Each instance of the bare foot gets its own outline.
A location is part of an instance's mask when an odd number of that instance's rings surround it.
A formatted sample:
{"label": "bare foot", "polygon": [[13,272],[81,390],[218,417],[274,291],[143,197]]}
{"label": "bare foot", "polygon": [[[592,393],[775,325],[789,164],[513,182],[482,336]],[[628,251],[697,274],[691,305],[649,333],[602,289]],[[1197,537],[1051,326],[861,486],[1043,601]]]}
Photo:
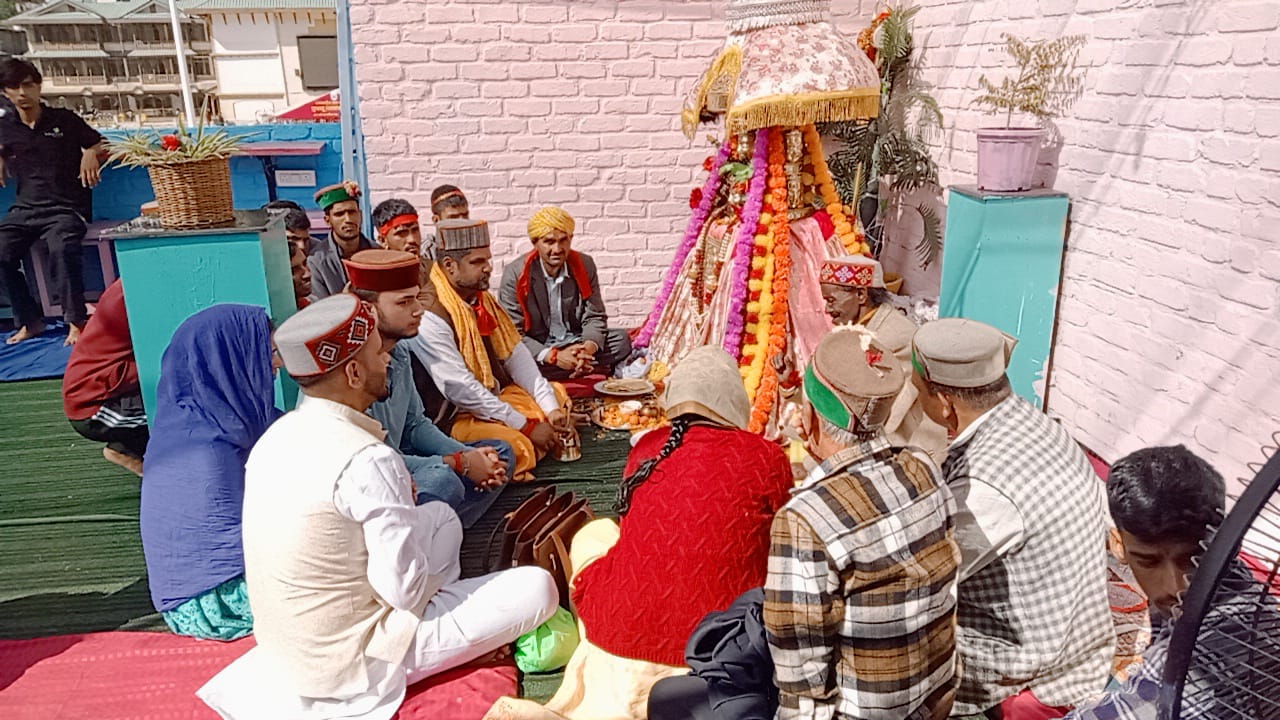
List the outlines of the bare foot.
{"label": "bare foot", "polygon": [[41,334],[45,331],[46,327],[43,321],[37,321],[21,327],[11,337],[6,340],[7,344],[12,345],[35,337]]}
{"label": "bare foot", "polygon": [[64,342],[64,346],[73,346],[78,342],[81,332],[81,328],[73,324],[69,325],[68,335]]}
{"label": "bare foot", "polygon": [[135,456],[119,452],[105,446],[103,450],[103,455],[105,459],[126,469],[138,476],[141,477],[143,473],[143,463],[142,459]]}

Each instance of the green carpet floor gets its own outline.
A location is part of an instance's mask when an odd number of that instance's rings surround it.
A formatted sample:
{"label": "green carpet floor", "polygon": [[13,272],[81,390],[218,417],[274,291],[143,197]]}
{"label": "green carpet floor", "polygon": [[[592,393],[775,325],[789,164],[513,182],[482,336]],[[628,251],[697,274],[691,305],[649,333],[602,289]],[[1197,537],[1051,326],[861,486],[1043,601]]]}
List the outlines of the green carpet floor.
{"label": "green carpet floor", "polygon": [[[101,444],[85,440],[72,430],[62,411],[60,380],[0,384],[0,546],[0,640],[60,634],[115,630],[164,630],[165,625],[150,603],[138,525],[140,479],[102,459]],[[485,554],[489,538],[499,519],[541,485],[552,484],[587,497],[598,514],[608,517],[629,449],[625,434],[583,431],[583,459],[563,464],[549,458],[537,468],[537,484],[508,487],[490,512],[465,537],[462,554],[464,576],[480,575],[488,569]],[[525,677],[524,695],[537,698],[547,698],[559,683],[559,674]]]}

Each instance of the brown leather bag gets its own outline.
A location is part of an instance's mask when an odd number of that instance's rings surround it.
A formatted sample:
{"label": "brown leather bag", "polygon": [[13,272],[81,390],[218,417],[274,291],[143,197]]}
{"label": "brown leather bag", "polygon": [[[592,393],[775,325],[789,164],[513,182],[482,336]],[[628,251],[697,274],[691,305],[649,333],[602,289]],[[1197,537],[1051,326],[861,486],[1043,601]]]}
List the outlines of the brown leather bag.
{"label": "brown leather bag", "polygon": [[498,533],[502,533],[502,545],[492,569],[497,570],[528,565],[540,566],[551,574],[559,592],[561,606],[568,608],[570,604],[568,584],[570,570],[569,549],[574,534],[596,517],[587,501],[572,492],[557,495],[555,486],[541,488],[514,510],[505,515],[490,537],[488,557],[492,557],[492,547]]}

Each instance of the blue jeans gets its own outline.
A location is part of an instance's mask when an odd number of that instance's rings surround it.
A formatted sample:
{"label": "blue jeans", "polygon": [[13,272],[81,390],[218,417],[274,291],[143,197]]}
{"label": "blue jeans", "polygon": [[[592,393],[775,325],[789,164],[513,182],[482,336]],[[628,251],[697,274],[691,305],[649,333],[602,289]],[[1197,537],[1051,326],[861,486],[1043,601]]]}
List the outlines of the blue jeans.
{"label": "blue jeans", "polygon": [[[404,459],[418,489],[416,501],[419,505],[432,501],[441,501],[451,506],[457,513],[464,529],[472,526],[493,505],[503,488],[499,487],[491,490],[481,490],[470,480],[461,476],[447,465],[419,456],[405,455]],[[508,443],[498,440],[484,440],[466,444],[472,448],[493,447],[507,467],[508,478],[513,476],[515,464],[515,453]]]}

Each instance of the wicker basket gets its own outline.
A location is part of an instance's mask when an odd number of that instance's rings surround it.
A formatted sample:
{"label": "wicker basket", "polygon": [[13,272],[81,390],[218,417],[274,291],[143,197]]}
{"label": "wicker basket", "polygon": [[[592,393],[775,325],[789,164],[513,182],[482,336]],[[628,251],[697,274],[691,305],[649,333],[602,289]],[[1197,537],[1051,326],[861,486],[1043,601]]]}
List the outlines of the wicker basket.
{"label": "wicker basket", "polygon": [[230,224],[234,219],[229,158],[211,158],[192,162],[148,165],[148,170],[158,206],[161,224],[168,229],[198,229]]}

